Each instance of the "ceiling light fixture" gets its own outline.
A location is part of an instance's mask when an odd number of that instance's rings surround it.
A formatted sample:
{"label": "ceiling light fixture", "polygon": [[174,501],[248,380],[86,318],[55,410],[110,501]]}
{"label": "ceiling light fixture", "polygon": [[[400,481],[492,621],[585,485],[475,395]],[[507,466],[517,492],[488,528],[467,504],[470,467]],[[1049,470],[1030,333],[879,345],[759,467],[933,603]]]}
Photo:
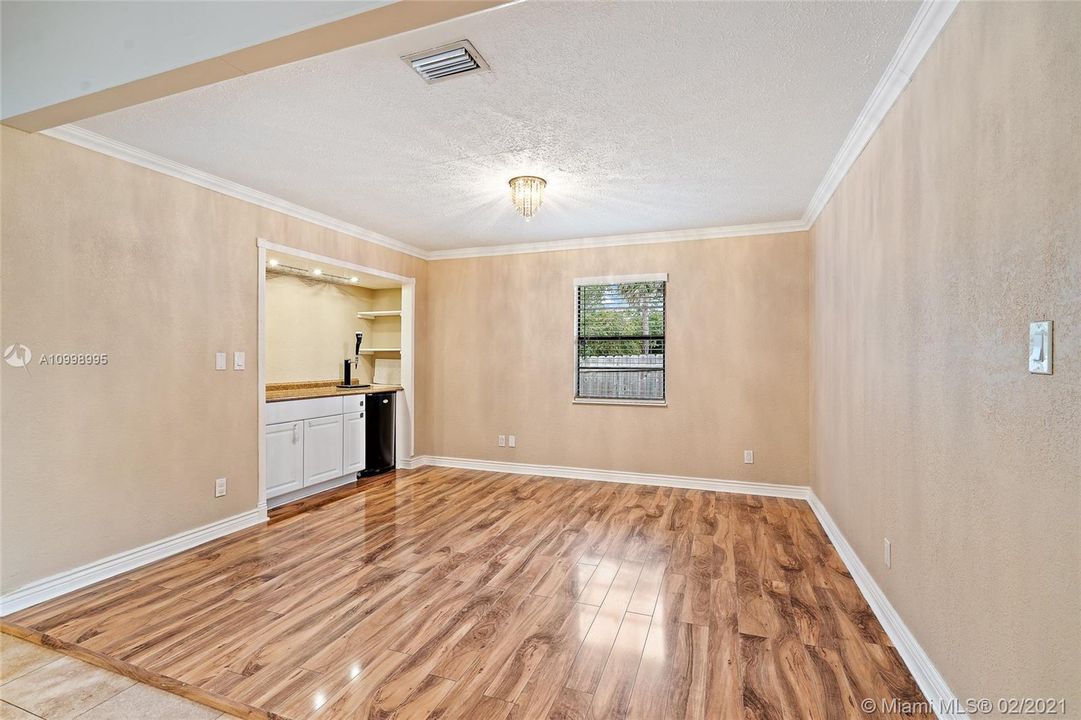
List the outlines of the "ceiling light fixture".
{"label": "ceiling light fixture", "polygon": [[268,265],[271,267],[276,267],[279,263],[280,262],[276,259],[272,258],[268,260]]}
{"label": "ceiling light fixture", "polygon": [[528,223],[537,212],[543,201],[543,193],[547,183],[544,179],[536,176],[520,176],[512,178],[509,182],[511,193],[511,199],[518,213],[522,215]]}
{"label": "ceiling light fixture", "polygon": [[359,285],[360,276],[345,276],[325,271],[321,268],[304,268],[293,266],[279,262],[273,267],[267,267],[267,277],[288,275],[325,283]]}

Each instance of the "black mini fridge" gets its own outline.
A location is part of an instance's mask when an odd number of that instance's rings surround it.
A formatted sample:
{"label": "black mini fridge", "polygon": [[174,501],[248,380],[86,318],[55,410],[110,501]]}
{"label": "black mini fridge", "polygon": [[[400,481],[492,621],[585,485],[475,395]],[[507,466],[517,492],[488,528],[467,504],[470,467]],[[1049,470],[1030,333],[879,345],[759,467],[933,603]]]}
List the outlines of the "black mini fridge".
{"label": "black mini fridge", "polygon": [[365,402],[366,466],[360,475],[367,476],[377,474],[395,469],[395,393],[371,393]]}

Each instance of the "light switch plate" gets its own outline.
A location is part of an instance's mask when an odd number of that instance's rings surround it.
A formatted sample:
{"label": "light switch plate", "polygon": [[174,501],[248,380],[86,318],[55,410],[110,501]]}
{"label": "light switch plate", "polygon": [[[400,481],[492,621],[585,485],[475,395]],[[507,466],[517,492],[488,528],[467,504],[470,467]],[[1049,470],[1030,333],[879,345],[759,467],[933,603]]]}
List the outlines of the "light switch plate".
{"label": "light switch plate", "polygon": [[744,464],[753,464],[754,460],[753,455],[753,450],[744,450]]}
{"label": "light switch plate", "polygon": [[1030,323],[1030,330],[1028,352],[1029,372],[1033,374],[1052,374],[1053,362],[1053,321],[1041,321]]}
{"label": "light switch plate", "polygon": [[499,447],[505,447],[506,445],[506,436],[501,434],[502,435],[498,435],[497,439],[497,443]]}
{"label": "light switch plate", "polygon": [[511,449],[516,447],[516,436],[514,435],[509,435],[508,438],[508,445]]}
{"label": "light switch plate", "polygon": [[245,352],[241,351],[235,351],[234,354],[234,361],[233,370],[245,370]]}
{"label": "light switch plate", "polygon": [[215,355],[215,370],[226,370],[226,352],[217,352]]}
{"label": "light switch plate", "polygon": [[215,497],[222,497],[226,495],[227,491],[227,478],[218,478],[215,482]]}

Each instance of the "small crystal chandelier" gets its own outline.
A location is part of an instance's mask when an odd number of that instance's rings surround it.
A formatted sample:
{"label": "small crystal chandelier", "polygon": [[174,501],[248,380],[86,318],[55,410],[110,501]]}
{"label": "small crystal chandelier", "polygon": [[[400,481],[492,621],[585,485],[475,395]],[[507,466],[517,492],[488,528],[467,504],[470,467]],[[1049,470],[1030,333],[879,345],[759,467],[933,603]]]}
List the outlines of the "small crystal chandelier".
{"label": "small crystal chandelier", "polygon": [[511,189],[511,199],[518,213],[522,215],[527,222],[533,218],[541,205],[543,198],[543,192],[546,186],[546,181],[542,178],[535,176],[519,176],[513,178],[508,182]]}

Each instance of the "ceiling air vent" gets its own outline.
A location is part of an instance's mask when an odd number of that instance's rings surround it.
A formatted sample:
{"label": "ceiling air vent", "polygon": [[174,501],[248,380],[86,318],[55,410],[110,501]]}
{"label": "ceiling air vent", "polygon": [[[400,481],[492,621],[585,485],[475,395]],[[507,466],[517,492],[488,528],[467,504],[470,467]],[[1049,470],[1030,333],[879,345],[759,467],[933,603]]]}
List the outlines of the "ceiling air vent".
{"label": "ceiling air vent", "polygon": [[489,70],[489,66],[469,41],[463,40],[405,56],[401,58],[414,69],[426,82],[430,84],[468,73]]}

